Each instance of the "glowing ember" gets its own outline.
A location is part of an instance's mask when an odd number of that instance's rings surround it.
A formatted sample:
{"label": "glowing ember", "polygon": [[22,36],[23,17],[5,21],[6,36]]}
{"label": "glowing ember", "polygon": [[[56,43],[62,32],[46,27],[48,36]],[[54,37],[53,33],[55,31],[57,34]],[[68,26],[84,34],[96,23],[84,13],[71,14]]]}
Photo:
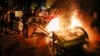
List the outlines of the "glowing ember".
{"label": "glowing ember", "polygon": [[79,21],[77,16],[77,12],[75,11],[72,16],[71,18],[71,22],[70,27],[73,28],[78,26],[81,27],[82,26],[80,21]]}
{"label": "glowing ember", "polygon": [[56,31],[60,29],[59,26],[59,18],[58,17],[53,19],[49,22],[49,23],[46,28],[48,32]]}

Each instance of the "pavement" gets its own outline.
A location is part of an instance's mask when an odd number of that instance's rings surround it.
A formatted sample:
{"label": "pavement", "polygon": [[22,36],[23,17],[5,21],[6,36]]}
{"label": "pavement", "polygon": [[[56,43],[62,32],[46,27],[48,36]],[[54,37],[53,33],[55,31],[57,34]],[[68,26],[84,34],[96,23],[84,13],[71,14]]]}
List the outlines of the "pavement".
{"label": "pavement", "polygon": [[[22,33],[18,34],[12,34],[15,32],[12,31],[8,32],[10,33],[5,35],[4,33],[0,33],[1,37],[0,35],[0,56],[53,56],[52,53],[51,47],[49,46],[48,41],[46,38],[46,35],[43,33],[38,33],[34,34],[31,38],[30,36],[32,35],[33,28],[31,27],[29,27],[29,29],[28,33],[29,37],[27,38],[22,35]],[[91,48],[94,46],[94,45],[90,43],[89,44],[88,46],[90,47],[85,49],[89,49],[90,51],[95,49],[96,51],[91,53],[88,55],[86,56],[100,56],[99,52],[100,53],[99,51],[100,49]],[[95,45],[94,41],[90,41],[93,42]],[[98,45],[100,44],[100,40],[99,43]],[[92,54],[95,53],[96,52],[96,54]],[[75,51],[77,50],[72,50]],[[98,46],[99,48],[100,46]]]}
{"label": "pavement", "polygon": [[[14,31],[10,32],[10,34],[6,35],[3,34],[5,33],[0,33],[1,37],[0,38],[0,49],[2,50],[0,50],[2,53],[0,55],[3,56],[52,56],[52,54],[49,47],[48,46],[47,41],[46,43],[46,38],[44,33],[38,33],[33,35],[33,37],[29,37],[27,38],[22,35],[22,33],[18,34],[13,34],[12,32]],[[28,34],[29,32],[29,36],[31,36],[32,32],[32,28],[30,27]]]}
{"label": "pavement", "polygon": [[0,42],[2,49],[3,56],[51,56],[51,52],[50,51],[47,42],[46,44],[46,39],[44,34],[42,33],[38,33],[40,34],[37,34],[33,37],[26,38],[21,36],[22,35],[11,35],[9,36],[8,34],[8,38],[6,35],[3,39],[3,37],[0,38]]}

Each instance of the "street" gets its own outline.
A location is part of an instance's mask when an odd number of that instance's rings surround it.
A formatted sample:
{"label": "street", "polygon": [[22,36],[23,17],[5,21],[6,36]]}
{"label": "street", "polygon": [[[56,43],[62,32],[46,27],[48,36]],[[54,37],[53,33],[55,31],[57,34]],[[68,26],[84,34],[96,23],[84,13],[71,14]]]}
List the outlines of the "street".
{"label": "street", "polygon": [[[32,27],[29,27],[28,35],[30,36],[27,38],[22,35],[22,33],[19,34],[13,34],[13,31],[10,31],[8,35],[5,35],[3,33],[1,33],[2,36],[0,37],[0,47],[1,47],[1,51],[2,53],[1,54],[2,56],[53,56],[53,51],[52,51],[52,48],[49,46],[48,41],[45,34],[43,32],[39,32],[37,33],[35,32],[35,34],[31,38],[32,30],[34,29]],[[81,55],[81,56],[96,56],[97,55],[98,56],[99,54],[98,53],[99,53],[99,49],[97,50],[97,49],[92,48],[93,46],[91,46],[92,44],[91,43],[88,43],[88,49],[92,50],[93,49],[94,50],[96,51],[93,53],[92,51],[91,53],[88,53],[88,51],[85,50],[85,51],[83,49],[80,49],[80,47],[79,47],[80,45],[75,45],[74,48],[73,47],[65,48],[65,50],[63,49],[61,50],[61,49],[58,49],[58,53],[59,53],[60,50],[62,52],[62,50],[67,52],[64,52],[63,55],[66,54],[68,56],[69,55],[69,56],[73,56],[73,54],[80,56]],[[57,54],[57,56],[62,56],[62,54]],[[66,51],[67,49],[72,49],[67,51]],[[72,53],[74,53],[72,54]],[[59,47],[59,46],[58,47]],[[92,49],[91,48],[92,48]],[[76,53],[76,54],[75,53]],[[70,55],[71,54],[71,55]]]}
{"label": "street", "polygon": [[[6,35],[3,35],[3,33],[1,34],[4,36],[1,37],[0,38],[0,43],[2,50],[1,48],[2,52],[2,56],[51,56],[51,53],[48,46],[46,42],[45,34],[43,33],[34,34],[34,36],[32,37],[25,38],[27,37],[22,36],[22,32],[21,34],[9,34],[5,36]],[[30,26],[29,31],[29,36],[31,36],[32,32],[32,28]]]}

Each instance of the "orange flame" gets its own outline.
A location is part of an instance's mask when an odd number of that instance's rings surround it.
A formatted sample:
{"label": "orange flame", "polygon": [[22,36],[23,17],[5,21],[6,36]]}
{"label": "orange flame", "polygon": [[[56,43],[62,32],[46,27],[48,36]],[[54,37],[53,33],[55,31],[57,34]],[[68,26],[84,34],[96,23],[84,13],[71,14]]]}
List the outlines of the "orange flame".
{"label": "orange flame", "polygon": [[[60,25],[58,25],[62,23],[58,21],[60,21],[60,17],[55,17],[57,18],[54,18],[47,24],[46,29],[48,32],[56,31],[56,32],[61,30]],[[74,11],[71,17],[71,22],[68,28],[70,29],[74,29],[76,27],[81,27],[82,25],[78,18],[77,11]],[[66,28],[65,26],[64,30]],[[66,26],[68,26],[67,24]]]}
{"label": "orange flame", "polygon": [[79,27],[83,26],[82,25],[78,18],[77,14],[77,10],[76,12],[75,10],[71,18],[71,22],[70,27],[73,28],[78,26]]}
{"label": "orange flame", "polygon": [[58,17],[53,19],[49,22],[49,23],[46,28],[48,32],[55,31],[56,31],[60,29],[59,26],[59,18]]}

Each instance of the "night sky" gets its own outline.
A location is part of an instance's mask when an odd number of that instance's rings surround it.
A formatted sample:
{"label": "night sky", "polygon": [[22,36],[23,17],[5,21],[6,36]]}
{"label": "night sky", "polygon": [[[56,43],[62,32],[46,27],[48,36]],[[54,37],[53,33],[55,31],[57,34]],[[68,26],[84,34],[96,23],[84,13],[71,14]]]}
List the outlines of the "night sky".
{"label": "night sky", "polygon": [[[25,6],[28,7],[32,4],[30,3],[34,3],[33,2],[39,5],[41,5],[41,3],[45,3],[45,0],[12,0],[13,2],[13,6],[16,6],[17,5],[21,7]],[[7,6],[8,8],[8,0],[0,0],[0,5],[6,8]]]}
{"label": "night sky", "polygon": [[[74,1],[79,2],[79,6],[80,5],[82,9],[100,9],[100,0],[76,0]],[[38,4],[44,3],[48,0],[12,0],[14,1],[14,5],[18,5],[22,6],[25,5],[29,6],[32,2],[34,2]],[[7,6],[7,1],[9,0],[0,0],[0,5]],[[61,0],[63,1],[59,0],[54,0],[57,1],[58,1],[56,5],[57,5],[62,2],[65,1],[72,1],[70,0]],[[60,1],[60,2],[59,3],[59,1]]]}

